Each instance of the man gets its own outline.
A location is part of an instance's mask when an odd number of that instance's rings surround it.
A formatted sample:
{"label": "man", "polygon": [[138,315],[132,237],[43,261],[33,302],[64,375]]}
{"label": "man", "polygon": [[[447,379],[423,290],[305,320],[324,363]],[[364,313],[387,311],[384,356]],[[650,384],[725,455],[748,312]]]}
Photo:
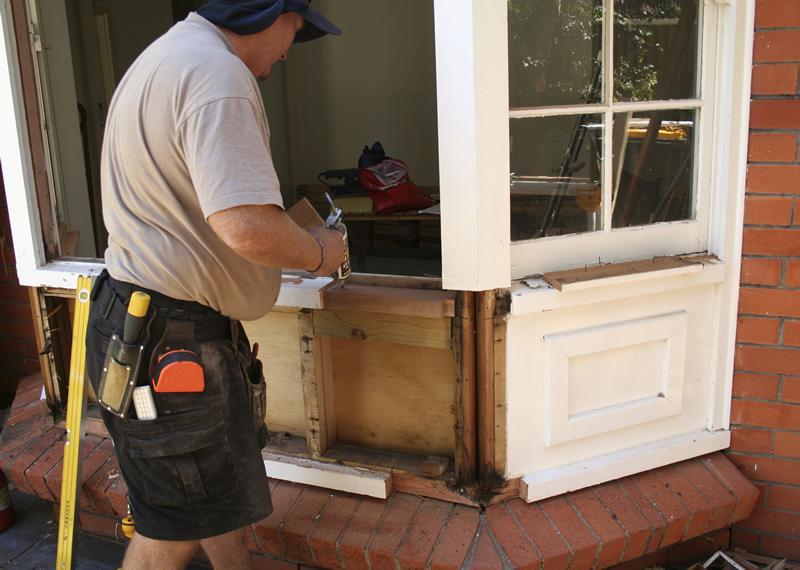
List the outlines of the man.
{"label": "man", "polygon": [[[88,373],[96,392],[101,392],[110,338],[121,333],[132,293],[146,291],[152,298],[139,342],[145,347],[136,385],[153,386],[157,420],[139,419],[133,411],[124,417],[102,409],[128,489],[136,530],[123,562],[126,569],[184,568],[199,546],[205,551],[215,568],[233,569],[250,567],[242,528],[267,516],[272,510],[262,457],[264,379],[238,321],[260,318],[273,307],[280,285],[280,268],[303,268],[316,275],[330,274],[341,264],[344,255],[341,234],[330,229],[307,234],[285,214],[269,147],[269,129],[256,79],[267,77],[276,61],[285,60],[291,43],[342,32],[301,0],[211,0],[148,47],[123,77],[109,109],[101,168],[103,212],[110,239],[105,255],[107,271],[96,280],[87,339]],[[164,363],[168,356],[188,366],[181,389],[170,388]]]}

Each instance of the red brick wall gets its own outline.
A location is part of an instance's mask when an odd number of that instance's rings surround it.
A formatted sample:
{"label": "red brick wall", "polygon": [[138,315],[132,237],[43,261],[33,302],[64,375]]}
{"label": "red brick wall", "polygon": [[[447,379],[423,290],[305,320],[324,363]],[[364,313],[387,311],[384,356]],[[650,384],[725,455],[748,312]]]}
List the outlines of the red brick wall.
{"label": "red brick wall", "polygon": [[0,407],[9,400],[9,395],[14,393],[19,379],[38,371],[40,367],[38,358],[27,288],[18,285],[12,239],[4,186],[0,171],[0,253],[0,328]]}
{"label": "red brick wall", "polygon": [[762,490],[754,515],[736,526],[733,535],[734,544],[752,551],[800,560],[800,30],[800,0],[757,0],[747,192],[746,196],[741,295],[740,299],[732,413],[733,430],[730,457]]}

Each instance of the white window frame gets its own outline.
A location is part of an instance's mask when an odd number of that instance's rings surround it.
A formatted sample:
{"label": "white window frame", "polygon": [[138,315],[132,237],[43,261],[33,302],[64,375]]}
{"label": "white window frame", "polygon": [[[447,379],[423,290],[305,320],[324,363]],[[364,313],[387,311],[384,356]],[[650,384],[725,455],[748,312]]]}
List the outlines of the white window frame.
{"label": "white window frame", "polygon": [[[676,108],[688,105],[701,107],[703,131],[698,133],[696,219],[510,243],[510,191],[507,0],[436,0],[437,76],[439,99],[440,157],[443,256],[450,262],[458,261],[457,271],[445,265],[444,283],[447,288],[475,290],[509,286],[510,282],[540,272],[584,265],[628,260],[653,256],[708,251],[738,267],[745,175],[754,7],[746,0],[705,0],[701,70],[702,100],[614,104],[614,110]],[[568,108],[515,112],[532,116],[589,112],[612,112],[605,104]],[[605,203],[610,203],[611,183],[605,181]],[[606,207],[604,228],[610,228],[611,209]],[[606,70],[614,56],[605,50]],[[606,156],[610,156],[610,137],[606,137]]]}
{"label": "white window frame", "polygon": [[[443,276],[444,288],[462,290],[484,290],[509,287],[512,281],[543,267],[538,258],[556,257],[574,266],[596,261],[596,251],[580,253],[580,242],[595,238],[591,235],[511,244],[510,239],[510,191],[507,1],[503,0],[434,0],[436,43]],[[706,0],[706,5],[717,5],[717,46],[714,67],[715,86],[711,140],[704,144],[705,162],[711,170],[709,188],[704,199],[708,204],[708,231],[697,229],[710,252],[733,262],[740,248],[744,174],[746,162],[747,124],[751,67],[753,7],[747,0]],[[41,234],[10,0],[0,0],[0,124],[3,134],[0,151],[21,285],[74,288],[79,274],[97,274],[104,265],[96,261],[47,260]],[[654,250],[662,240],[676,238],[670,223],[646,228],[647,239],[639,228],[611,232],[609,251],[599,254],[603,262],[616,260],[617,246],[623,259],[646,254],[683,253],[695,247]],[[629,242],[651,244],[640,249]]]}
{"label": "white window frame", "polygon": [[[518,279],[529,275],[568,268],[648,257],[700,252],[707,249],[710,194],[709,189],[713,187],[711,162],[707,157],[711,156],[715,106],[708,103],[713,101],[717,80],[715,56],[719,31],[717,24],[718,6],[712,2],[701,7],[698,26],[700,35],[698,55],[700,98],[635,102],[614,102],[613,42],[609,41],[614,35],[613,0],[605,0],[603,67],[603,103],[579,105],[540,107],[510,110],[510,120],[520,119],[585,114],[603,115],[605,128],[603,137],[602,228],[596,231],[512,242],[512,279]],[[688,220],[612,229],[612,192],[614,183],[612,169],[608,162],[613,153],[613,142],[610,129],[615,114],[628,111],[680,110],[696,110],[694,145],[694,188],[695,218]]]}

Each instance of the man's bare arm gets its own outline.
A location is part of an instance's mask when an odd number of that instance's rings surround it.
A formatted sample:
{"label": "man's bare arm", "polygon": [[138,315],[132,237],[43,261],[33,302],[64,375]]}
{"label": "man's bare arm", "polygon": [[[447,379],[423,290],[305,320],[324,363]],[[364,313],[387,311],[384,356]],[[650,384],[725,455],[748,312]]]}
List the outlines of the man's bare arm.
{"label": "man's bare arm", "polygon": [[251,261],[268,267],[302,269],[310,271],[318,267],[322,256],[322,265],[315,273],[319,275],[326,275],[335,271],[343,261],[344,249],[341,234],[332,230],[321,229],[312,234],[299,227],[281,208],[273,205],[249,205],[231,208],[212,214],[207,220],[216,234],[230,247],[240,255]]}

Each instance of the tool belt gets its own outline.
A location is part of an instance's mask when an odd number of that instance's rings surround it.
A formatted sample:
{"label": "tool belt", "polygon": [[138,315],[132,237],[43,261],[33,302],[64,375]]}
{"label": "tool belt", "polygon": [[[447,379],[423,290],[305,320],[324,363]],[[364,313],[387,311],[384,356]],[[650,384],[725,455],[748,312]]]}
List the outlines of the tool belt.
{"label": "tool belt", "polygon": [[158,412],[171,413],[168,401],[174,401],[186,392],[201,392],[205,389],[202,363],[200,357],[200,343],[219,340],[229,340],[242,370],[250,397],[254,427],[265,444],[266,433],[264,422],[266,407],[266,389],[261,362],[252,356],[241,324],[200,303],[175,299],[158,292],[112,278],[105,270],[96,280],[92,293],[93,309],[98,311],[105,319],[120,323],[124,321],[128,305],[134,292],[141,291],[150,295],[150,308],[140,338],[135,345],[124,344],[117,333],[113,336],[106,354],[99,386],[95,386],[99,402],[107,411],[124,418],[130,414],[133,389],[149,384],[154,390],[158,407],[165,406]]}

